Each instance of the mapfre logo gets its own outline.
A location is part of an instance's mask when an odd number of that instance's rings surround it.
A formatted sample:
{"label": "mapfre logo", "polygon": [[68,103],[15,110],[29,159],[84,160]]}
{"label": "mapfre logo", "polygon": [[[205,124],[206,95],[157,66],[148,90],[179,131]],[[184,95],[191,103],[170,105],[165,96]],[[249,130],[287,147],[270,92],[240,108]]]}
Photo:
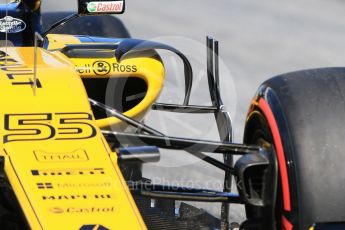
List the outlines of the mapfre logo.
{"label": "mapfre logo", "polygon": [[93,13],[122,13],[124,8],[124,4],[123,1],[111,1],[107,2],[89,2],[87,6],[87,8],[88,12]]}

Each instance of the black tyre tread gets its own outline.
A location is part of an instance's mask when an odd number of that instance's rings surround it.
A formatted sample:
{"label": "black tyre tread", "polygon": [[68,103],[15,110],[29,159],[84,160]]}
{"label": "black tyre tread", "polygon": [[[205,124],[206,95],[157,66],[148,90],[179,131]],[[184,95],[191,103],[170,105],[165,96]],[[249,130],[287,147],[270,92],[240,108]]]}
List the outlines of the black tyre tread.
{"label": "black tyre tread", "polygon": [[336,222],[345,220],[345,204],[343,203],[345,196],[345,139],[345,68],[325,68],[289,73],[270,79],[263,84],[263,88],[272,90],[276,98],[279,102],[277,106],[281,109],[286,127],[280,129],[288,132],[282,135],[290,139],[282,141],[289,143],[290,147],[284,146],[286,154],[289,154],[293,161],[288,163],[293,165],[295,178],[291,178],[295,183],[298,194],[298,201],[300,229],[306,229],[316,222]]}

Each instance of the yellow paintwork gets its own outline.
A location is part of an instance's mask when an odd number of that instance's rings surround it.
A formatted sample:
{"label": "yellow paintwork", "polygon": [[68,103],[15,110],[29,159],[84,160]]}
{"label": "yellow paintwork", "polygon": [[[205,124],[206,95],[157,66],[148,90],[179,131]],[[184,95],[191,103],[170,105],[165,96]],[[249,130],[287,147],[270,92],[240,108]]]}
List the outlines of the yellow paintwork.
{"label": "yellow paintwork", "polygon": [[[117,119],[111,118],[95,121],[80,77],[101,77],[93,75],[76,74],[75,67],[95,62],[93,59],[80,59],[70,60],[58,51],[46,51],[42,49],[38,49],[38,87],[34,97],[33,88],[33,48],[8,48],[6,62],[3,56],[0,60],[0,99],[1,103],[0,116],[0,130],[2,137],[0,155],[5,157],[5,172],[31,228],[36,229],[79,229],[84,225],[101,225],[109,229],[146,229],[140,214],[125,183],[117,163],[117,156],[110,149],[99,129],[119,123]],[[119,64],[137,66],[137,72],[125,73],[129,77],[140,77],[148,83],[148,93],[144,100],[137,106],[125,114],[132,117],[141,117],[149,108],[158,96],[163,86],[164,76],[163,64],[156,60],[148,58],[134,58],[125,60]],[[66,42],[51,42],[49,49],[57,50],[66,44],[78,42],[70,36],[57,36]],[[112,77],[125,76],[112,70],[110,74],[102,77]],[[110,59],[106,62],[116,63],[115,59]],[[3,53],[6,49],[0,49]]]}
{"label": "yellow paintwork", "polygon": [[63,35],[53,34],[49,34],[47,37],[49,41],[48,51],[49,50],[55,50],[64,48],[66,45],[71,44],[79,44],[81,43],[79,39],[74,36],[70,35]]}
{"label": "yellow paintwork", "polygon": [[[113,58],[74,58],[68,59],[74,63],[77,73],[83,78],[105,78],[128,77],[135,77],[143,79],[146,83],[148,87],[147,93],[144,99],[136,106],[132,109],[124,113],[127,116],[140,120],[143,118],[150,108],[152,104],[156,101],[163,87],[164,81],[164,67],[161,61],[152,58],[142,57],[126,59],[119,63],[117,61],[115,57]],[[67,35],[48,35],[49,41],[49,50],[59,50],[69,44],[80,44],[81,42],[73,36]],[[105,119],[97,120],[97,125],[101,128],[105,128],[122,125],[121,121],[114,117],[110,117]],[[111,69],[109,73],[104,75],[95,74],[95,70],[94,63],[98,61],[106,62],[110,64]],[[114,64],[126,68],[123,72],[118,70],[122,68],[113,68]]]}

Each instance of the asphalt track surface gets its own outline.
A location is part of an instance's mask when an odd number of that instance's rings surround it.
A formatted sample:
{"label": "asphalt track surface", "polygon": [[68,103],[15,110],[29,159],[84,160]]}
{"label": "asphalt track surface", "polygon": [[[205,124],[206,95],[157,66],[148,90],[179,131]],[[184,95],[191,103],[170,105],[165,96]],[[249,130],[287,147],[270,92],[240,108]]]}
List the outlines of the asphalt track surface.
{"label": "asphalt track surface", "polygon": [[[221,76],[222,94],[227,107],[232,115],[236,142],[241,142],[246,112],[253,96],[260,83],[275,75],[296,70],[322,67],[345,66],[345,22],[344,18],[345,4],[340,0],[303,0],[283,1],[269,0],[263,1],[255,0],[219,0],[215,1],[197,0],[176,0],[172,1],[160,0],[127,0],[127,11],[125,15],[119,16],[125,23],[132,36],[145,39],[154,39],[174,44],[192,58],[194,66],[201,67],[204,62],[206,52],[202,46],[206,35],[212,35],[220,41],[221,47],[221,57],[224,64],[222,74],[226,68],[232,73],[227,72]],[[155,182],[169,183],[181,185],[207,186],[219,188],[222,181],[222,173],[216,169],[192,158],[188,154],[172,152],[168,153],[164,152],[161,163],[157,165],[149,165],[145,167],[145,176],[153,177]],[[152,113],[146,122],[164,131],[173,135],[216,139],[215,127],[210,124],[213,117],[192,117],[180,115],[159,115]],[[179,77],[178,65],[175,60],[167,64],[167,70],[174,73],[167,73],[167,86],[160,100],[166,102],[180,102],[182,98],[177,95],[177,90],[183,92]],[[197,70],[197,87],[193,88],[192,104],[208,104],[209,102],[205,80],[201,70]],[[76,10],[77,0],[45,0],[43,9],[48,11],[65,10]],[[241,221],[244,217],[240,207],[233,206],[232,220]],[[217,206],[211,205],[202,205],[216,215]]]}

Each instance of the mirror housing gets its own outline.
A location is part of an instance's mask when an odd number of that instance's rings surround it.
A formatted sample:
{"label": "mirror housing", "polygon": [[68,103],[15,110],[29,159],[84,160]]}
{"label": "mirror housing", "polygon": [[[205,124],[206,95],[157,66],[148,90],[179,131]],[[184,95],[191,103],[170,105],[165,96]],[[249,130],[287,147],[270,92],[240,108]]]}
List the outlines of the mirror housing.
{"label": "mirror housing", "polygon": [[81,15],[90,15],[109,14],[123,14],[125,10],[125,0],[78,0],[78,14]]}

